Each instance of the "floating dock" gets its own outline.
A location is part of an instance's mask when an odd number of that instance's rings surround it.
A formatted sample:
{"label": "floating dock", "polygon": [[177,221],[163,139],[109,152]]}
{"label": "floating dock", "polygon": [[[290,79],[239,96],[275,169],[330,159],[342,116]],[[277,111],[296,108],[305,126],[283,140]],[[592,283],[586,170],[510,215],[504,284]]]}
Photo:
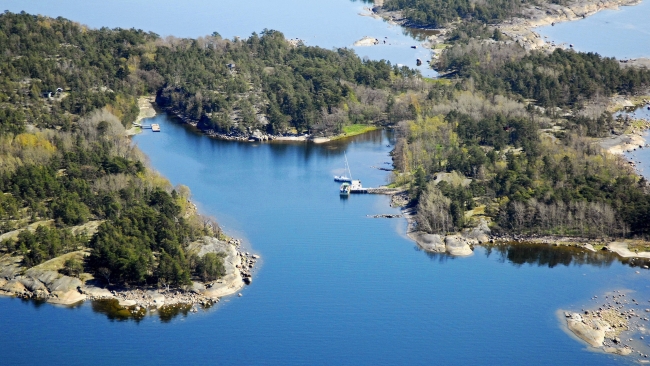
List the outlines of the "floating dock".
{"label": "floating dock", "polygon": [[362,187],[361,182],[360,180],[352,180],[350,189],[350,193],[367,193],[367,189]]}
{"label": "floating dock", "polygon": [[357,180],[353,180],[350,187],[350,193],[363,194],[382,194],[391,195],[399,193],[403,191],[403,189],[389,188],[384,186],[375,188],[365,188],[361,185],[361,181]]}
{"label": "floating dock", "polygon": [[145,125],[138,123],[133,123],[133,126],[142,128],[143,129],[150,129],[154,132],[160,132],[160,125],[158,124]]}

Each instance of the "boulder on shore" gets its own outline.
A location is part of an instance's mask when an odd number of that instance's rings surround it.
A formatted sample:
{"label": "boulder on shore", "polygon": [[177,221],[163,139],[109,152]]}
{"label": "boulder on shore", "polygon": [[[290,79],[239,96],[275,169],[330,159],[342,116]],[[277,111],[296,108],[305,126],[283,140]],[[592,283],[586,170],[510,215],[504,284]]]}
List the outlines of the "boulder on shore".
{"label": "boulder on shore", "polygon": [[25,286],[18,280],[14,279],[7,282],[3,285],[0,289],[14,294],[21,294],[27,292],[27,290]]}
{"label": "boulder on shore", "polygon": [[572,318],[567,319],[567,325],[570,330],[578,337],[586,342],[593,347],[601,347],[605,339],[605,330],[606,328],[604,324],[599,324],[599,321],[594,321],[589,325],[572,317]]}
{"label": "boulder on shore", "polygon": [[31,277],[20,277],[18,280],[28,289],[33,292],[42,291],[48,291],[47,287],[43,283],[38,280]]}
{"label": "boulder on shore", "polygon": [[32,268],[25,272],[25,275],[33,278],[38,280],[46,285],[52,291],[50,285],[60,277],[63,275],[55,271],[47,270],[43,270]]}
{"label": "boulder on shore", "polygon": [[119,306],[123,308],[130,307],[137,305],[137,302],[134,300],[120,299],[118,303]]}
{"label": "boulder on shore", "polygon": [[436,234],[430,234],[422,232],[413,233],[413,236],[418,245],[423,249],[429,251],[443,253],[447,250],[446,249],[443,239],[440,235]]}
{"label": "boulder on shore", "polygon": [[191,291],[195,293],[199,294],[203,293],[206,289],[205,285],[203,283],[199,282],[192,282]]}
{"label": "boulder on shore", "polygon": [[95,298],[105,298],[110,299],[114,298],[114,296],[108,289],[92,286],[84,286],[80,288],[80,289],[82,293]]}
{"label": "boulder on shore", "polygon": [[481,218],[479,223],[475,228],[467,229],[463,230],[462,235],[464,238],[472,241],[478,244],[487,243],[489,240],[489,235],[491,232],[488,225],[487,221],[483,218]]}
{"label": "boulder on shore", "polygon": [[74,290],[62,291],[56,291],[52,292],[53,296],[48,299],[48,303],[64,305],[72,305],[85,300],[87,295],[82,294],[75,289]]}
{"label": "boulder on shore", "polygon": [[147,295],[151,297],[152,300],[158,308],[164,305],[166,300],[165,296],[161,294],[156,291],[147,291]]}
{"label": "boulder on shore", "polygon": [[445,237],[446,250],[450,255],[459,256],[468,256],[474,254],[470,247],[460,236],[456,235],[450,235]]}
{"label": "boulder on shore", "polygon": [[56,291],[66,292],[74,290],[82,286],[82,282],[78,278],[67,276],[61,276],[49,284],[48,285],[48,289],[53,292]]}

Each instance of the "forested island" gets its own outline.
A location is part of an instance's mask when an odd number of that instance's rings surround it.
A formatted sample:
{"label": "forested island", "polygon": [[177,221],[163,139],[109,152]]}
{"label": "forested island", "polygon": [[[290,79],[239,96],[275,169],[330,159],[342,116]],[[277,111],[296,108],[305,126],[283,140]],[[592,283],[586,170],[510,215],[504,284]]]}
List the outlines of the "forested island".
{"label": "forested island", "polygon": [[464,30],[476,25],[489,25],[493,26],[504,23],[512,23],[519,19],[527,19],[538,22],[544,18],[551,19],[545,23],[549,24],[553,21],[571,20],[572,18],[585,17],[605,8],[610,8],[622,5],[637,4],[638,0],[607,0],[598,2],[587,0],[562,0],[540,1],[490,0],[479,2],[464,0],[453,0],[449,1],[437,0],[384,0],[375,2],[377,12],[385,13],[402,24],[418,28],[432,28],[459,27]]}

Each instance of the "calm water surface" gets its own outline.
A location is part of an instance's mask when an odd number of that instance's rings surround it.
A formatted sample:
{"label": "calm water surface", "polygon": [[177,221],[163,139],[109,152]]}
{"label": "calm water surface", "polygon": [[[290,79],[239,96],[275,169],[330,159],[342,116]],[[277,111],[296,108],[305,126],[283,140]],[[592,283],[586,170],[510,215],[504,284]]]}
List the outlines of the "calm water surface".
{"label": "calm water surface", "polygon": [[[163,114],[153,119],[163,127],[161,133],[146,132],[133,139],[150,158],[152,166],[175,183],[189,185],[202,212],[216,217],[231,235],[244,238],[247,244],[263,258],[252,285],[243,290],[243,297],[230,297],[214,308],[185,316],[181,315],[164,324],[155,316],[139,321],[112,321],[87,304],[71,309],[0,297],[0,352],[3,364],[200,364],[536,364],[614,364],[633,360],[592,352],[563,331],[555,312],[560,308],[577,310],[591,305],[589,298],[615,289],[633,289],[643,301],[650,299],[649,274],[612,259],[538,247],[476,248],[473,257],[457,258],[424,253],[405,237],[406,222],[402,219],[369,219],[366,215],[399,212],[389,207],[387,197],[363,194],[340,200],[332,175],[344,172],[343,151],[347,152],[353,176],[369,187],[386,183],[389,174],[371,167],[386,166],[393,141],[387,132],[370,133],[355,139],[324,145],[298,144],[252,144],[218,141],[196,134]],[[160,33],[194,37],[217,31],[228,38],[271,27],[325,48],[347,46],[365,35],[394,40],[395,45],[356,49],[359,54],[412,65],[420,50],[409,50],[414,41],[399,28],[358,14],[364,4],[345,0],[317,1],[250,1],[233,4],[220,1],[0,1],[5,9],[68,17],[94,27],[136,27]]]}
{"label": "calm water surface", "polygon": [[[254,32],[260,33],[264,28],[279,30],[288,38],[301,38],[308,45],[330,48],[347,47],[354,48],[359,56],[374,59],[385,59],[394,64],[401,64],[420,70],[424,76],[434,77],[436,72],[426,67],[426,60],[430,59],[431,52],[423,48],[411,49],[412,45],[419,45],[422,32],[413,32],[377,19],[360,15],[369,4],[361,1],[339,0],[252,0],[235,2],[224,0],[126,0],[104,1],[72,0],[49,1],[33,0],[0,0],[0,8],[16,12],[23,11],[55,17],[60,16],[97,28],[104,27],[136,28],[156,32],[162,36],[191,37],[205,36],[217,30],[224,38],[247,37]],[[366,35],[387,41],[386,45],[366,47],[352,47],[353,43]],[[419,67],[415,66],[417,57],[425,63]]]}
{"label": "calm water surface", "polygon": [[353,175],[369,187],[385,183],[388,174],[371,166],[385,166],[393,142],[389,134],[382,131],[328,145],[296,144],[250,144],[213,140],[195,133],[162,114],[149,122],[161,123],[162,133],[145,132],[133,139],[151,159],[151,164],[175,184],[188,184],[203,213],[215,215],[229,233],[241,236],[263,260],[252,285],[243,289],[243,297],[231,297],[209,310],[176,318],[164,324],[155,316],[139,321],[112,321],[86,304],[72,310],[13,299],[0,298],[0,353],[7,364],[32,364],[36,357],[50,364],[168,364],[180,362],[192,364],[453,364],[611,364],[630,360],[592,352],[564,332],[555,311],[590,306],[589,297],[624,287],[638,292],[640,299],[650,299],[648,270],[636,275],[635,269],[610,258],[580,255],[547,247],[476,248],[473,256],[464,259],[424,253],[404,236],[406,222],[402,219],[370,219],[365,215],[399,212],[389,207],[387,196],[356,195],[340,200],[332,175],[343,172],[345,150]]}
{"label": "calm water surface", "polygon": [[554,26],[547,26],[536,29],[543,36],[548,36],[548,40],[558,43],[574,44],[576,50],[586,52],[596,52],[602,55],[619,59],[650,57],[650,24],[648,20],[650,16],[650,1],[644,1],[638,5],[621,7],[617,10],[605,10],[582,20],[559,23]]}

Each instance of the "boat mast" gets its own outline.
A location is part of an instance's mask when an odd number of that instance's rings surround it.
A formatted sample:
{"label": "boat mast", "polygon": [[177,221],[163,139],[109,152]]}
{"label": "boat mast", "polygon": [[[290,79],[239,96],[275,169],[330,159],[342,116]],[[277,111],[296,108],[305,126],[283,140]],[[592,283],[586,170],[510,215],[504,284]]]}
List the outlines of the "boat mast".
{"label": "boat mast", "polygon": [[352,180],[352,176],[351,173],[347,159],[346,153],[344,151],[344,155],[346,164],[346,168],[347,168],[350,180]]}

